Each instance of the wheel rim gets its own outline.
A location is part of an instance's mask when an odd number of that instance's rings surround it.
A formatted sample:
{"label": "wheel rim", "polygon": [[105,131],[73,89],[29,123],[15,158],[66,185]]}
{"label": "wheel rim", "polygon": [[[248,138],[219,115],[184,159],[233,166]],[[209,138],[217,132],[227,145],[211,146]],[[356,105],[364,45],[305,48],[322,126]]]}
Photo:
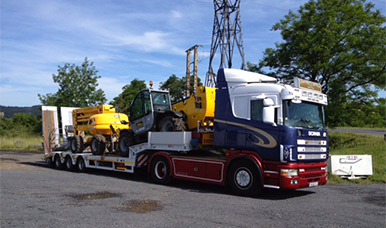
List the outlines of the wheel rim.
{"label": "wheel rim", "polygon": [[93,152],[98,152],[98,150],[97,141],[94,139],[91,144],[91,148]]}
{"label": "wheel rim", "polygon": [[156,163],[155,168],[155,174],[157,178],[162,180],[163,179],[165,178],[166,174],[166,164],[162,161],[160,161]]}
{"label": "wheel rim", "polygon": [[84,162],[81,158],[78,163],[78,168],[79,170],[83,170],[85,165],[84,166]]}
{"label": "wheel rim", "polygon": [[68,158],[66,161],[66,168],[69,169],[71,168],[72,164],[70,159]]}
{"label": "wheel rim", "polygon": [[249,170],[244,169],[240,168],[235,173],[235,182],[239,188],[244,189],[248,188],[251,185],[253,180],[252,181],[251,175],[249,171]]}
{"label": "wheel rim", "polygon": [[169,122],[165,125],[165,129],[163,129],[167,132],[173,131],[174,129],[174,127],[172,123],[170,122]]}
{"label": "wheel rim", "polygon": [[55,159],[55,163],[56,167],[60,167],[60,161],[59,157],[56,157]]}
{"label": "wheel rim", "polygon": [[72,139],[71,142],[71,150],[74,151],[76,150],[76,144],[75,139]]}
{"label": "wheel rim", "polygon": [[128,140],[126,138],[122,138],[120,142],[119,140],[120,146],[120,147],[123,151],[127,151],[128,149],[128,145],[127,147]]}

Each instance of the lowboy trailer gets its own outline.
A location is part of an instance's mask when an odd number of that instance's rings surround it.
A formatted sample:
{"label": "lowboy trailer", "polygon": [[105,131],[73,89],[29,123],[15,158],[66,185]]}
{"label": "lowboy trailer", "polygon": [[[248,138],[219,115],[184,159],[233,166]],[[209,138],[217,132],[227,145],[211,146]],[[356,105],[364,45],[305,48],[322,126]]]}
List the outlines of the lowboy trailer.
{"label": "lowboy trailer", "polygon": [[[296,78],[292,84],[283,84],[276,79],[265,75],[233,69],[220,69],[217,75],[217,86],[215,94],[215,105],[213,130],[206,129],[202,131],[198,128],[194,131],[170,132],[147,132],[147,141],[139,144],[129,146],[128,156],[105,152],[101,155],[93,155],[89,153],[76,153],[61,151],[46,153],[45,158],[48,164],[60,168],[64,167],[69,170],[76,169],[80,171],[90,168],[109,170],[122,172],[135,173],[137,168],[146,168],[155,183],[168,184],[173,178],[222,185],[228,185],[235,194],[251,196],[258,194],[262,188],[289,189],[295,189],[313,187],[327,183],[326,161],[328,157],[328,134],[324,124],[324,110],[323,106],[327,105],[327,96],[321,93],[321,85]],[[196,110],[203,107],[197,105]]]}

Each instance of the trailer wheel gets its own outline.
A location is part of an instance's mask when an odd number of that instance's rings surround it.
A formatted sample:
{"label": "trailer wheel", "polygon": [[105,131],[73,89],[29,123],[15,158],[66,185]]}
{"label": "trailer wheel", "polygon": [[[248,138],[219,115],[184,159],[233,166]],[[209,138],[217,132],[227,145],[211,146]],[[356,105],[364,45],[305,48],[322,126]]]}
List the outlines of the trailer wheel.
{"label": "trailer wheel", "polygon": [[152,162],[151,169],[151,175],[154,182],[160,184],[166,184],[170,182],[171,181],[170,170],[170,166],[168,160],[164,157],[158,156],[157,158],[156,156]]}
{"label": "trailer wheel", "polygon": [[54,167],[54,163],[52,159],[52,157],[47,157],[49,158],[45,158],[45,160],[47,167],[51,168]]}
{"label": "trailer wheel", "polygon": [[261,190],[261,181],[259,176],[259,172],[256,166],[252,162],[244,160],[239,160],[232,164],[228,173],[228,182],[232,192],[238,195],[249,196],[255,196],[259,194]]}
{"label": "trailer wheel", "polygon": [[76,166],[78,171],[81,172],[85,172],[87,168],[86,167],[84,159],[80,156],[79,156],[77,160]]}
{"label": "trailer wheel", "polygon": [[71,157],[68,155],[67,155],[65,159],[65,164],[64,162],[65,166],[65,169],[69,171],[73,171],[74,166],[73,166]]}
{"label": "trailer wheel", "polygon": [[57,169],[61,169],[63,168],[63,164],[62,163],[59,155],[57,153],[54,158],[54,167]]}
{"label": "trailer wheel", "polygon": [[93,155],[102,155],[105,150],[106,146],[105,139],[103,135],[94,135],[92,140],[91,143],[91,150]]}
{"label": "trailer wheel", "polygon": [[83,142],[83,138],[81,136],[77,135],[76,135],[72,138],[71,143],[71,151],[74,153],[82,153],[84,148],[82,147],[84,147]]}
{"label": "trailer wheel", "polygon": [[130,131],[122,131],[119,138],[119,142],[118,142],[120,154],[125,157],[128,157],[129,153],[129,147],[133,145],[134,145],[134,136],[132,132]]}

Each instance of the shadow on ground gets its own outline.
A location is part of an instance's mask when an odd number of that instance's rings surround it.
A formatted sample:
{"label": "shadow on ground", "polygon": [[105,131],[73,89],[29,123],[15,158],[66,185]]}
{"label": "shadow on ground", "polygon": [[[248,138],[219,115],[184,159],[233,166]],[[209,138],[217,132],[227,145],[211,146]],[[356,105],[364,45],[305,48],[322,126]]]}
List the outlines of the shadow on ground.
{"label": "shadow on ground", "polygon": [[[203,183],[186,181],[180,180],[173,180],[168,186],[172,188],[176,188],[194,192],[216,194],[232,195],[229,189],[225,187],[212,184],[207,184]],[[93,169],[88,169],[87,172],[90,175],[104,176],[114,178],[116,178],[128,181],[133,181],[153,184],[152,180],[147,176],[147,170],[143,169],[139,169],[135,170],[135,174],[127,173],[115,172],[103,170]],[[303,197],[307,195],[314,194],[314,191],[304,190],[291,190],[291,191],[272,189],[264,189],[256,198],[266,200],[285,200],[290,198]],[[37,161],[35,162],[17,162],[20,164],[37,167],[48,169],[54,169],[47,166],[44,161]],[[72,172],[63,169],[59,170],[55,169],[58,171],[67,172]]]}

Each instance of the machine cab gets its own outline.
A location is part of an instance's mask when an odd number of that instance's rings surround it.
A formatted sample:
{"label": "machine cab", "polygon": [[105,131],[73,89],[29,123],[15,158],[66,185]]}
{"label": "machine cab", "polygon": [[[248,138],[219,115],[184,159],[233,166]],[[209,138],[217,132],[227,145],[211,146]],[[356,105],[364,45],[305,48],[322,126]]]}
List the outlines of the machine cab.
{"label": "machine cab", "polygon": [[171,111],[171,106],[169,93],[165,91],[161,91],[149,89],[145,89],[138,93],[132,102],[130,108],[130,117],[129,117],[132,130],[136,135],[140,134],[145,133],[156,127],[157,119],[164,114]]}

